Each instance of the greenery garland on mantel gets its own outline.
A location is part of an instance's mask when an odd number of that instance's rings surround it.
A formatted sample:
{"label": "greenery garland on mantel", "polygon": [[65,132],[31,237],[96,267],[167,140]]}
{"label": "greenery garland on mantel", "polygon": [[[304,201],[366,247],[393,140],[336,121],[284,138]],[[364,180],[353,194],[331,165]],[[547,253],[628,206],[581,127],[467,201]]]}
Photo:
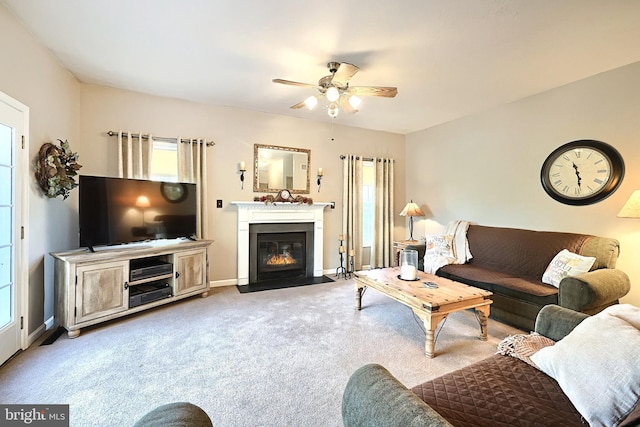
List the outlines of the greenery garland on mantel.
{"label": "greenery garland on mantel", "polygon": [[60,143],[59,147],[52,143],[44,143],[40,149],[38,157],[35,167],[35,176],[40,186],[49,199],[61,196],[65,199],[69,197],[70,191],[78,185],[75,181],[75,176],[77,176],[77,171],[83,166],[77,163],[78,154],[71,151],[67,140],[57,139]]}
{"label": "greenery garland on mantel", "polygon": [[313,205],[313,199],[309,197],[300,196],[292,197],[287,200],[280,198],[279,195],[277,197],[272,195],[265,195],[261,196],[255,196],[254,201],[258,202],[263,202],[266,204],[275,204],[275,202],[283,202],[290,203]]}

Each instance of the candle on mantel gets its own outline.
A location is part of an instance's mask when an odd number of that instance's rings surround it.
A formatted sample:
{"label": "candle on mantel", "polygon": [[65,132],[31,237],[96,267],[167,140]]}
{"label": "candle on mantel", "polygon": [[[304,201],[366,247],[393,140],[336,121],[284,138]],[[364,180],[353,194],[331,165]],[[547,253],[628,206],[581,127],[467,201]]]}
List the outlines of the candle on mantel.
{"label": "candle on mantel", "polygon": [[246,169],[245,161],[241,161],[240,164],[240,169],[241,171],[245,171]]}
{"label": "candle on mantel", "polygon": [[345,251],[345,247],[344,246],[340,246],[339,248],[339,252],[342,253],[346,252]]}
{"label": "candle on mantel", "polygon": [[344,235],[342,234],[339,235],[339,240],[342,241],[344,240]]}
{"label": "candle on mantel", "polygon": [[353,257],[355,255],[355,251],[356,250],[352,249],[349,251],[349,255]]}

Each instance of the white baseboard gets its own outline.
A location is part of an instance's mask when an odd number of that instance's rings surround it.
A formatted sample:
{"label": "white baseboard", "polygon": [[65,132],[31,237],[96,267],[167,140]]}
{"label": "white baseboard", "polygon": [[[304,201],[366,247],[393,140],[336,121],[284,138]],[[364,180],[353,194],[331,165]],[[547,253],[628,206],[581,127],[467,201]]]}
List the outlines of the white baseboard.
{"label": "white baseboard", "polygon": [[42,324],[32,333],[28,335],[27,340],[27,347],[29,347],[35,342],[45,333],[47,329],[46,324]]}
{"label": "white baseboard", "polygon": [[47,331],[55,326],[55,319],[52,315],[50,318],[45,321],[45,326]]}
{"label": "white baseboard", "polygon": [[233,286],[237,285],[238,281],[237,279],[224,279],[226,280],[211,281],[209,282],[210,288],[221,287],[229,286]]}

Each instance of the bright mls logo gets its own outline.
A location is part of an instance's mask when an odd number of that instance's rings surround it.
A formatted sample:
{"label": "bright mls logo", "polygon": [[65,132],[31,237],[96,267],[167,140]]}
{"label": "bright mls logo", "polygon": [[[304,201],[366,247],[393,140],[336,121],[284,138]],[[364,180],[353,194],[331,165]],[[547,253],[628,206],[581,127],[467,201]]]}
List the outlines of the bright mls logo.
{"label": "bright mls logo", "polygon": [[69,405],[0,405],[0,425],[5,426],[20,426],[29,425],[43,427],[69,427]]}

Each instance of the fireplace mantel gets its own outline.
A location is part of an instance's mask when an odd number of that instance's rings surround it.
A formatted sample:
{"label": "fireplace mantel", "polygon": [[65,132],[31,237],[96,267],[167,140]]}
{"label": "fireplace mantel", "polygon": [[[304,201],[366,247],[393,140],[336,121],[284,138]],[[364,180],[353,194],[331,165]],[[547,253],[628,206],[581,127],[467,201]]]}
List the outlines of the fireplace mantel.
{"label": "fireplace mantel", "polygon": [[284,223],[305,222],[314,224],[314,276],[319,277],[323,275],[323,209],[331,203],[315,202],[311,205],[280,202],[269,204],[261,202],[232,201],[231,204],[236,205],[238,210],[238,285],[247,285],[249,281],[249,224],[270,223]]}

